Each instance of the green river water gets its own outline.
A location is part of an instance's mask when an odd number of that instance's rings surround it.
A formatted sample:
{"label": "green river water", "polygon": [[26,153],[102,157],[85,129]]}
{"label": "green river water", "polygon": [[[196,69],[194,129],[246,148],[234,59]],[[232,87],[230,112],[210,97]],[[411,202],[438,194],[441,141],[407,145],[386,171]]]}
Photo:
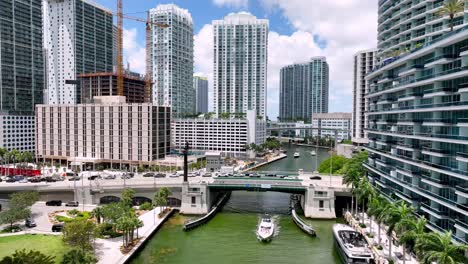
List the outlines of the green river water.
{"label": "green river water", "polygon": [[[303,232],[294,224],[289,213],[289,194],[272,192],[255,192],[237,191],[232,193],[230,200],[218,214],[207,224],[188,232],[182,231],[183,222],[188,218],[177,214],[167,221],[157,233],[153,236],[133,259],[131,263],[198,263],[209,264],[221,263],[225,264],[250,263],[267,263],[271,264],[290,263],[315,263],[319,264],[340,263],[338,256],[334,249],[331,228],[336,220],[309,220],[317,231],[317,237],[311,237]],[[289,157],[258,169],[264,171],[296,171],[301,168],[308,172],[315,169],[315,158],[310,155],[311,148],[289,146],[287,149]],[[262,213],[270,213],[279,227],[273,240],[269,243],[261,243],[257,239],[254,231]],[[318,163],[329,155],[325,150],[319,150]],[[301,157],[297,159],[291,158],[295,151],[301,152]]]}

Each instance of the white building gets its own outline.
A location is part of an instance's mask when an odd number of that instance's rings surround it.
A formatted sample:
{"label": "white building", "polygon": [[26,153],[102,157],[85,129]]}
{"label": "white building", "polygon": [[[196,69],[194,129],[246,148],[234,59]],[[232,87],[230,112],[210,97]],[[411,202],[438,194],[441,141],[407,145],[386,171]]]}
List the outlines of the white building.
{"label": "white building", "polygon": [[167,4],[163,5],[159,5],[149,11],[149,19],[154,23],[162,23],[170,26],[166,28],[162,28],[153,26],[151,30],[151,67],[153,84],[152,93],[153,103],[157,105],[172,106],[173,117],[183,117],[187,115],[193,114],[195,108],[193,84],[193,23],[192,18],[188,10],[180,8],[173,4]]}
{"label": "white building", "polygon": [[79,85],[67,84],[66,80],[76,80],[78,75],[83,73],[106,72],[112,72],[113,68],[113,16],[112,11],[101,6],[90,0],[43,0],[43,44],[46,69],[46,81],[44,93],[44,104],[72,104],[79,103],[81,98]]}
{"label": "white building", "polygon": [[327,137],[328,136],[333,137],[337,136],[336,138],[338,141],[351,139],[350,134],[352,113],[323,113],[321,114],[314,114],[312,118],[312,125],[314,128],[318,128],[318,130],[313,130],[313,136]]}
{"label": "white building", "polygon": [[37,157],[45,161],[55,162],[72,161],[87,163],[145,165],[151,165],[157,158],[163,158],[170,149],[170,107],[156,106],[149,103],[135,103],[131,104],[125,103],[125,96],[96,96],[94,104],[50,105],[38,105],[36,109],[37,129]]}
{"label": "white building", "polygon": [[214,92],[214,111],[218,116],[222,113],[245,113],[249,110],[256,110],[259,116],[266,118],[266,100],[268,41],[269,23],[267,19],[258,19],[249,13],[242,12],[234,14],[230,14],[222,20],[213,20],[214,46],[214,80],[213,84]]}
{"label": "white building", "polygon": [[240,155],[246,153],[246,145],[251,143],[260,144],[264,143],[266,135],[266,124],[264,120],[256,118],[255,111],[252,110],[247,112],[247,117],[244,119],[205,119],[201,118],[193,119],[177,119],[172,122],[171,130],[172,136],[172,146],[176,148],[181,148],[188,142],[192,150],[221,152],[225,155]]}
{"label": "white building", "polygon": [[368,143],[367,134],[364,130],[367,123],[364,113],[368,107],[368,102],[365,98],[367,83],[364,77],[378,64],[377,53],[378,49],[370,49],[357,52],[354,56],[353,86],[353,103],[352,124],[353,122],[352,131],[352,141],[356,144],[364,144]]}

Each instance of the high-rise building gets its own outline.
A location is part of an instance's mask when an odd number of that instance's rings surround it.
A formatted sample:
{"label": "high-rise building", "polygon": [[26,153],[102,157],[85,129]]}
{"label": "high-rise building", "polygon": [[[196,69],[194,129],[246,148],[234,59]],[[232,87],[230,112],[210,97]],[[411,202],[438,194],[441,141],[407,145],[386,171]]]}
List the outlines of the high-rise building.
{"label": "high-rise building", "polygon": [[258,19],[249,13],[241,12],[240,13],[230,14],[222,20],[213,20],[214,42],[214,80],[213,84],[214,92],[214,110],[218,116],[223,113],[245,113],[249,110],[256,110],[257,114],[266,119],[266,107],[267,59],[269,23],[267,19]]}
{"label": "high-rise building", "polygon": [[[79,77],[81,88],[81,103],[92,103],[95,96],[114,96],[118,95],[117,90],[117,74],[111,72],[98,73],[80,74]],[[123,80],[123,96],[125,96],[127,103],[141,103],[145,102],[145,80],[143,75],[125,74]]]}
{"label": "high-rise building", "polygon": [[195,92],[195,98],[196,104],[195,109],[195,113],[207,113],[208,111],[208,81],[206,77],[196,76],[194,76],[193,81],[194,88]]}
{"label": "high-rise building", "polygon": [[42,26],[41,1],[0,0],[0,126],[0,147],[4,147],[9,150],[15,149],[34,152],[34,114],[35,104],[40,104],[43,100],[44,73],[43,64],[42,35]]}
{"label": "high-rise building", "polygon": [[72,104],[79,103],[81,97],[79,84],[70,83],[69,80],[76,80],[80,73],[112,72],[113,68],[113,16],[112,11],[101,6],[90,0],[43,0],[43,32],[44,36],[43,45],[45,51],[46,79],[44,100],[46,104]]}
{"label": "high-rise building", "polygon": [[[407,1],[385,0],[380,0],[378,3],[378,46],[380,58],[386,58],[395,56],[425,45],[443,36],[443,34],[450,30],[450,19],[448,15],[444,15],[438,13],[444,3],[444,0],[421,0]],[[453,22],[454,29],[458,29],[468,22],[468,17],[462,14],[460,16],[456,16]],[[468,7],[465,3],[465,12]]]}
{"label": "high-rise building", "polygon": [[152,90],[153,103],[158,105],[171,106],[173,117],[183,117],[187,115],[193,114],[194,107],[193,70],[193,23],[192,18],[188,10],[180,8],[173,4],[167,4],[163,5],[159,5],[149,11],[149,17],[152,22],[157,23],[162,23],[170,26],[166,28],[152,27],[151,34],[151,65],[153,85]]}
{"label": "high-rise building", "polygon": [[329,68],[325,57],[313,57],[309,62],[290,65],[282,68],[280,72],[280,108],[279,119],[284,122],[287,121],[295,121],[300,120],[309,122],[315,113],[328,113],[329,83]]}
{"label": "high-rise building", "polygon": [[[456,26],[453,32],[447,32],[449,25],[446,17],[433,17],[444,1],[379,1],[380,30],[389,25],[387,21],[397,21],[402,26],[411,21],[410,36],[408,41],[414,49],[406,54],[383,62],[366,76],[368,91],[369,108],[366,114],[368,118],[368,143],[369,159],[365,166],[368,170],[368,176],[378,190],[390,200],[403,200],[415,207],[417,214],[425,216],[428,221],[427,227],[435,231],[452,230],[453,239],[466,244],[468,240],[468,87],[468,30]],[[380,38],[378,47],[387,50],[393,49],[386,46],[389,38]],[[460,12],[456,25],[465,20],[464,12]],[[388,31],[394,31],[401,27],[396,25]],[[398,42],[394,47],[403,46],[405,42]],[[424,47],[414,45],[424,41]],[[405,33],[400,31],[398,36],[405,37]],[[388,18],[388,13],[393,13],[393,18]]]}
{"label": "high-rise building", "polygon": [[367,138],[367,134],[364,130],[366,122],[365,113],[367,102],[364,97],[366,93],[366,86],[367,88],[365,77],[377,64],[377,49],[370,49],[357,52],[354,56],[353,85],[353,109],[352,118],[353,120],[352,125],[352,139],[353,143],[358,144],[364,144],[368,143]]}

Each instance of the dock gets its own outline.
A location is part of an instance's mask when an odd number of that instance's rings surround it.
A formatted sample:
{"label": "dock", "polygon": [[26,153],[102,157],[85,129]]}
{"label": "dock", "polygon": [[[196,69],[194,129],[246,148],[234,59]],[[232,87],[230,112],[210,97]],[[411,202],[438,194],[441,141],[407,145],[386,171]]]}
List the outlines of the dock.
{"label": "dock", "polygon": [[232,192],[227,192],[222,195],[222,196],[216,203],[208,213],[202,217],[194,220],[189,221],[184,224],[183,230],[185,231],[189,231],[193,229],[206,223],[214,217],[219,210],[221,210],[225,203],[229,200],[231,193]]}

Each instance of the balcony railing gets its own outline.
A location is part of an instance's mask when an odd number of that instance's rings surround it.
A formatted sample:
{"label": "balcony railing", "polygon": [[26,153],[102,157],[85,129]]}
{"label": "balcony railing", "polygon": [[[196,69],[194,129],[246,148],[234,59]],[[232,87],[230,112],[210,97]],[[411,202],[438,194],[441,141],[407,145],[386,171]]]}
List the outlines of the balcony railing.
{"label": "balcony railing", "polygon": [[[383,110],[385,111],[397,111],[415,109],[422,109],[431,108],[442,107],[453,106],[468,105],[468,101],[458,101],[456,102],[450,102],[435,104],[423,104],[415,106],[414,105],[408,106],[402,106],[397,108],[393,108],[389,110]],[[369,110],[369,112],[381,112],[382,110],[374,109],[376,110]]]}
{"label": "balcony railing", "polygon": [[428,64],[435,61],[442,59],[453,59],[458,57],[457,55],[453,54],[445,54],[443,55],[434,57],[434,58],[429,59],[425,61],[425,64]]}

